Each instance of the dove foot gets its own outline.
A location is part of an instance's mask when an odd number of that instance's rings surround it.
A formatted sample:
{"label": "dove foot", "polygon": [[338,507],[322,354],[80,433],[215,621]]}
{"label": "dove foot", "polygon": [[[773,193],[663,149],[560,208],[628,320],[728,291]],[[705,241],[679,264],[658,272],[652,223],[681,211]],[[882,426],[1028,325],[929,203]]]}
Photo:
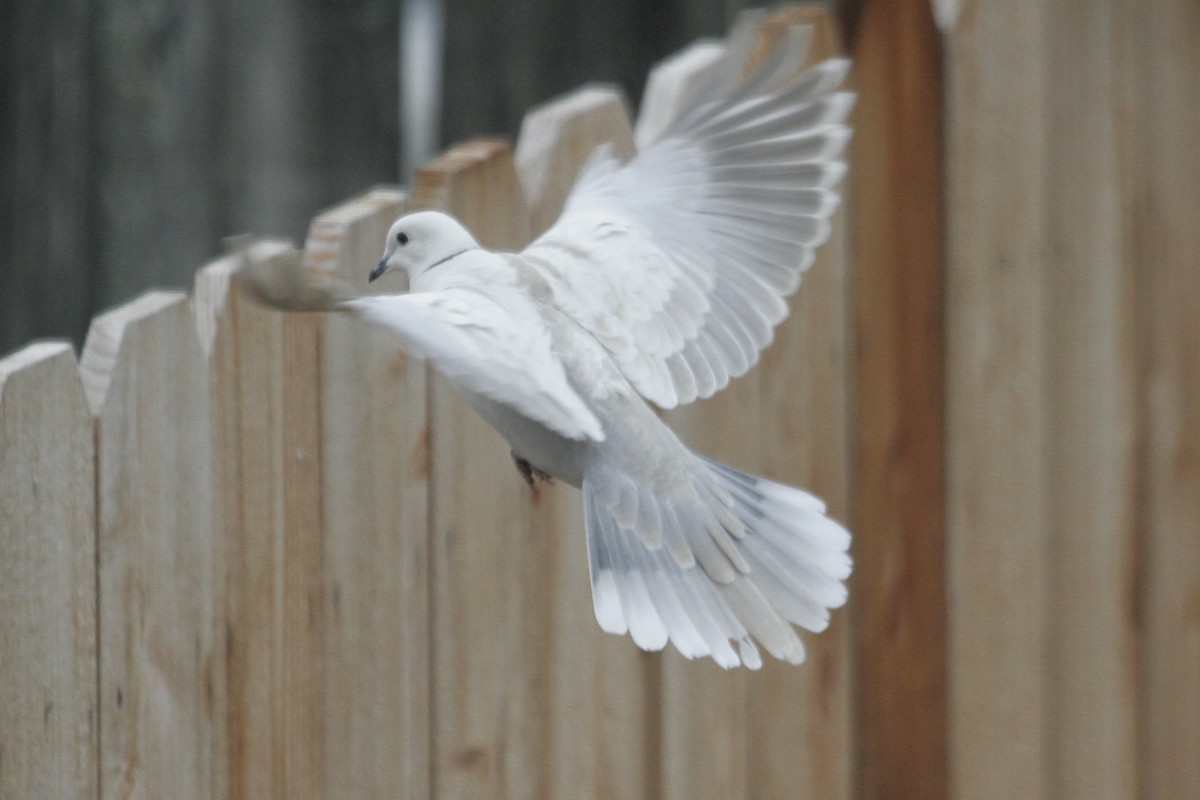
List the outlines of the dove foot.
{"label": "dove foot", "polygon": [[510,452],[511,457],[515,465],[520,473],[530,487],[534,489],[536,480],[542,481],[549,485],[553,485],[554,479],[547,473],[532,466],[530,462],[520,457],[514,452]]}

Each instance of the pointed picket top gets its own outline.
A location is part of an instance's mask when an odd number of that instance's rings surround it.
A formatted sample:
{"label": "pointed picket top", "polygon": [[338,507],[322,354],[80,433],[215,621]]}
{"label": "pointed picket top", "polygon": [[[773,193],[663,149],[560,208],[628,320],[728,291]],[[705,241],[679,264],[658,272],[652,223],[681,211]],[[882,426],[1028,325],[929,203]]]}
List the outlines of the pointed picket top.
{"label": "pointed picket top", "polygon": [[518,250],[530,241],[530,228],[528,204],[517,176],[509,143],[499,139],[476,139],[455,146],[418,171],[411,197],[411,209],[436,208],[452,214],[471,230],[480,244],[491,249]]}
{"label": "pointed picket top", "polygon": [[96,624],[94,462],[92,425],[71,344],[57,341],[35,343],[0,360],[0,651],[0,753],[0,794],[6,797],[50,797],[95,798],[97,793]]}
{"label": "pointed picket top", "polygon": [[180,292],[153,290],[126,304],[106,312],[94,318],[90,326],[80,362],[81,377],[92,414],[99,415],[103,406],[112,376],[113,369],[118,359],[127,326],[136,325],[148,318],[173,306],[187,306],[187,296]]}
{"label": "pointed picket top", "polygon": [[[407,207],[407,193],[400,189],[382,186],[319,214],[310,226],[303,253],[303,270],[312,282],[338,281],[350,286],[357,292],[386,291],[385,287],[368,285],[368,274],[383,251],[387,228]],[[373,229],[375,235],[365,235],[365,228]]]}
{"label": "pointed picket top", "polygon": [[658,138],[679,115],[716,76],[722,59],[726,52],[726,44],[721,40],[699,40],[681,51],[665,59],[650,70],[638,115],[634,136],[638,149],[643,149]]}
{"label": "pointed picket top", "polygon": [[596,147],[607,143],[613,146],[613,155],[626,162],[636,151],[626,102],[620,90],[608,85],[587,85],[528,112],[523,121],[514,156],[517,171],[530,206],[532,233],[536,236],[548,229],[558,216],[581,167]]}
{"label": "pointed picket top", "polygon": [[[323,579],[335,599],[325,607],[322,667],[325,702],[322,723],[325,733],[325,792],[332,797],[392,796],[402,786],[407,797],[431,796],[429,689],[428,507],[429,503],[426,368],[417,360],[408,358],[393,334],[348,315],[321,316],[319,354]],[[385,280],[367,285],[367,274],[380,257],[388,228],[407,208],[407,194],[396,189],[376,189],[320,214],[310,226],[304,253],[304,271],[344,283],[357,292],[395,292],[395,283]]]}
{"label": "pointed picket top", "polygon": [[205,686],[216,664],[215,563],[218,553],[214,536],[212,449],[207,368],[185,294],[155,290],[92,320],[79,370],[96,420],[98,616],[104,636],[99,644],[101,728],[100,770],[102,795],[116,795],[134,781],[147,795],[202,799],[212,796],[214,723]]}

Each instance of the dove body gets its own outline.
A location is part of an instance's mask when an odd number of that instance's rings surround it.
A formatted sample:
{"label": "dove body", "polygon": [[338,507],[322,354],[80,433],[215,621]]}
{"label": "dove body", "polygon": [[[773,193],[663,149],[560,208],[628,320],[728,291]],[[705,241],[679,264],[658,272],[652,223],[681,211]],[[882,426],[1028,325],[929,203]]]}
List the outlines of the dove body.
{"label": "dove body", "polygon": [[721,65],[663,133],[625,164],[601,147],[584,167],[557,223],[520,253],[490,253],[456,219],[426,210],[395,221],[371,280],[395,270],[408,274],[410,292],[348,299],[341,307],[397,334],[411,352],[428,359],[529,465],[582,489],[593,607],[602,630],[631,636],[642,649],[659,650],[669,641],[687,658],[710,657],[723,667],[761,666],[760,645],[781,661],[800,663],[806,651],[793,625],[815,632],[827,627],[830,610],[846,602],[850,533],[826,515],[823,502],[801,490],[754,476],[690,451],[650,408],[669,408],[711,395],[754,366],[830,228],[829,219],[837,205],[852,95],[838,90],[849,64],[836,58],[799,71],[811,32],[797,27],[753,72],[744,68],[753,40],[734,38]]}

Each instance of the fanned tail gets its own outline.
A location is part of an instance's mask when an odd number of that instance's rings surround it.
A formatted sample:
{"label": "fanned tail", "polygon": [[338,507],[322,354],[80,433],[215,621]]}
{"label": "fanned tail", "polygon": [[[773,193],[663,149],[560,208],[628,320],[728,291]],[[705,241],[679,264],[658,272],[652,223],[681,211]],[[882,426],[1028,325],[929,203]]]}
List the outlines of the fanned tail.
{"label": "fanned tail", "polygon": [[725,669],[743,665],[756,670],[762,663],[756,642],[781,661],[797,664],[805,659],[804,645],[792,625],[817,633],[828,626],[829,610],[843,605],[848,597],[844,582],[851,572],[850,533],[826,515],[824,503],[807,493],[698,456],[699,467],[688,490],[665,499],[611,473],[603,481],[584,480],[583,486],[590,571],[595,615],[603,631],[629,635],[642,650],[661,650],[669,640],[685,658],[710,656]]}

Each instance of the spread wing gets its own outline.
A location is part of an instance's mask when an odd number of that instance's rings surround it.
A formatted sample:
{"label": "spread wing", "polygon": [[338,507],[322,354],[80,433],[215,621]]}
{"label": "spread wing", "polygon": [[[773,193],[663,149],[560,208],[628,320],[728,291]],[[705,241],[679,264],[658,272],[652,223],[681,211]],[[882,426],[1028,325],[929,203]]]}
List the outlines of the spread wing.
{"label": "spread wing", "polygon": [[568,382],[561,362],[552,351],[550,334],[534,313],[519,321],[509,309],[480,293],[446,290],[392,295],[372,295],[346,301],[341,306],[397,334],[413,354],[431,360],[451,382],[510,408],[570,439],[602,441],[605,437],[599,421]]}
{"label": "spread wing", "polygon": [[848,69],[848,61],[834,58],[800,72],[809,32],[798,28],[751,74],[742,80],[743,48],[730,47],[722,67],[660,136],[624,166],[603,149],[591,157],[555,225],[521,254],[549,283],[557,307],[596,336],[640,395],[666,408],[713,394],[753,366],[787,312],[785,298],[795,291],[830,229],[829,219],[840,199],[835,188],[846,169],[841,156],[850,131],[844,123],[854,96],[838,90]]}

